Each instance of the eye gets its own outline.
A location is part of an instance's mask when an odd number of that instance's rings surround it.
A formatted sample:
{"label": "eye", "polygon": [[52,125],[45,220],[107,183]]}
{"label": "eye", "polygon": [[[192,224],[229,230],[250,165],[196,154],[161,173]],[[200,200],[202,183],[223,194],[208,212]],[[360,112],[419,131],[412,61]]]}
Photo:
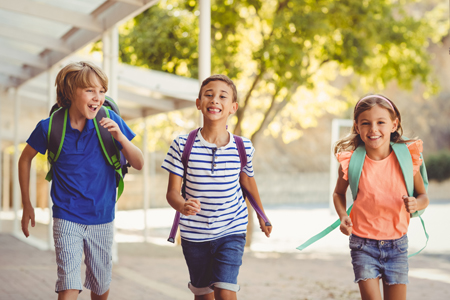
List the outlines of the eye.
{"label": "eye", "polygon": [[363,122],[362,125],[369,125],[369,123],[367,122]]}
{"label": "eye", "polygon": [[220,96],[220,98],[223,98],[224,99],[228,97],[224,96]]}
{"label": "eye", "polygon": [[209,97],[213,96],[211,94],[206,94],[205,96]]}
{"label": "eye", "polygon": [[385,124],[385,122],[383,121],[379,121],[378,124]]}

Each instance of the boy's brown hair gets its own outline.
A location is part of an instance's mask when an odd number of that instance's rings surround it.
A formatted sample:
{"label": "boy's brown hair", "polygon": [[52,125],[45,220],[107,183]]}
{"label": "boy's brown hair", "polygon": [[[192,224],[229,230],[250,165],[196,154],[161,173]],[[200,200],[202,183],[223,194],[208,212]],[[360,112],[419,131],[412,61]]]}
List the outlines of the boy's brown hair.
{"label": "boy's brown hair", "polygon": [[56,78],[55,83],[57,90],[57,102],[59,107],[69,108],[71,105],[73,97],[77,88],[83,88],[92,87],[93,83],[91,82],[92,74],[96,75],[100,83],[106,92],[108,88],[108,79],[105,73],[98,67],[90,62],[82,61],[69,64],[60,70]]}
{"label": "boy's brown hair", "polygon": [[233,102],[237,102],[237,90],[235,85],[231,79],[225,75],[219,74],[215,74],[217,75],[212,75],[204,80],[201,85],[198,97],[198,99],[201,99],[201,96],[202,88],[212,81],[222,81],[224,82],[232,89],[233,93]]}

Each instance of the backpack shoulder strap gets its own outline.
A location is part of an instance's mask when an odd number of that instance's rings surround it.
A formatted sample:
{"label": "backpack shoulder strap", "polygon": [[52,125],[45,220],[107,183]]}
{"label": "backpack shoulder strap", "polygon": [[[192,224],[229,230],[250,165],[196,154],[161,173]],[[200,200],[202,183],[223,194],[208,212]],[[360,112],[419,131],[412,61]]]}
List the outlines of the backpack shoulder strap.
{"label": "backpack shoulder strap", "polygon": [[245,150],[245,146],[243,141],[241,137],[239,136],[233,135],[237,148],[238,151],[241,164],[241,173],[247,164],[247,155]]}
{"label": "backpack shoulder strap", "polygon": [[190,132],[187,138],[184,149],[182,155],[181,160],[184,167],[184,173],[186,172],[190,154],[197,135],[200,128],[199,128]]}
{"label": "backpack shoulder strap", "polygon": [[115,170],[119,176],[118,184],[117,201],[123,193],[124,187],[123,177],[120,159],[121,154],[116,145],[114,139],[108,129],[103,127],[99,123],[102,118],[110,118],[109,110],[102,106],[96,116],[93,120],[96,131],[98,138],[104,157],[108,164],[112,166]]}
{"label": "backpack shoulder strap", "polygon": [[120,154],[116,146],[113,138],[110,132],[104,127],[99,125],[100,120],[103,118],[110,118],[108,109],[101,107],[94,120],[94,124],[104,156],[108,163],[116,169],[120,169]]}
{"label": "backpack shoulder strap", "polygon": [[405,143],[391,143],[391,146],[396,156],[402,171],[406,186],[407,190],[409,196],[413,196],[414,192],[414,186],[413,167],[412,158],[407,146]]}
{"label": "backpack shoulder strap", "polygon": [[68,109],[60,108],[51,114],[50,118],[48,131],[47,138],[48,143],[47,148],[47,158],[50,165],[50,169],[46,176],[46,180],[50,182],[52,179],[52,171],[51,167],[58,159],[62,149],[64,141],[68,116]]}
{"label": "backpack shoulder strap", "polygon": [[348,174],[349,182],[352,194],[353,200],[355,200],[357,195],[360,177],[362,172],[363,167],[366,154],[366,151],[364,145],[361,145],[356,148],[351,157],[348,170]]}

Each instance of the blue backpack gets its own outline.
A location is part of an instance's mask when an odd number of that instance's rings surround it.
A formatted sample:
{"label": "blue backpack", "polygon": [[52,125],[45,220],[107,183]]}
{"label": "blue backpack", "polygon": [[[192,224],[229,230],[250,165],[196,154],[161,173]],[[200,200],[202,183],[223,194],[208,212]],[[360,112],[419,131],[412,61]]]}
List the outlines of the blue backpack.
{"label": "blue backpack", "polygon": [[[407,146],[405,143],[395,143],[391,142],[391,146],[399,162],[403,175],[405,181],[408,194],[410,197],[414,196],[414,183],[412,158]],[[359,182],[366,154],[365,146],[360,144],[354,152],[351,157],[348,171],[349,183],[354,202],[357,195]],[[324,237],[339,226],[340,226],[340,219],[334,222],[334,223],[318,234],[314,236],[297,248],[299,251],[304,249],[313,243]],[[427,240],[424,247],[417,252],[408,256],[411,257],[420,253],[426,246],[428,242],[429,236],[426,230],[424,222],[421,216],[424,213],[425,209],[411,214],[411,217],[419,217],[421,221]],[[424,161],[422,158],[422,163],[420,170],[426,191],[428,188],[428,178]],[[347,210],[347,214],[349,215],[353,206],[353,203]]]}
{"label": "blue backpack", "polygon": [[[108,118],[110,117],[109,111],[111,110],[120,116],[120,112],[117,105],[112,98],[105,96],[105,100],[102,106],[93,120],[100,145],[106,162],[114,168],[116,172],[116,187],[118,188],[117,199],[118,200],[123,192],[124,186],[123,178],[128,171],[129,164],[118,149],[114,139],[109,131],[102,126],[99,126],[99,122],[103,117]],[[48,144],[47,159],[50,165],[49,171],[46,176],[46,180],[50,182],[52,179],[52,166],[58,159],[63,146],[68,117],[68,109],[60,107],[56,103],[50,111],[50,119],[48,133]]]}

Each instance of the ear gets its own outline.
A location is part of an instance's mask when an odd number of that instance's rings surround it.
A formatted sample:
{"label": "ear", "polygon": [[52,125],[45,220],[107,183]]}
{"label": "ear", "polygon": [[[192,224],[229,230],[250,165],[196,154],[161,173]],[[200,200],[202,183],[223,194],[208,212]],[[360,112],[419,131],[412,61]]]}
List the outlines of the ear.
{"label": "ear", "polygon": [[393,128],[391,132],[393,132],[397,131],[399,123],[399,121],[397,117],[393,123]]}
{"label": "ear", "polygon": [[201,101],[198,97],[196,100],[196,104],[197,110],[201,110],[200,105]]}
{"label": "ear", "polygon": [[233,102],[232,105],[232,107],[230,111],[230,115],[235,113],[236,112],[238,108],[238,104],[237,102]]}
{"label": "ear", "polygon": [[356,121],[354,121],[354,128],[357,133],[360,134],[360,132]]}

